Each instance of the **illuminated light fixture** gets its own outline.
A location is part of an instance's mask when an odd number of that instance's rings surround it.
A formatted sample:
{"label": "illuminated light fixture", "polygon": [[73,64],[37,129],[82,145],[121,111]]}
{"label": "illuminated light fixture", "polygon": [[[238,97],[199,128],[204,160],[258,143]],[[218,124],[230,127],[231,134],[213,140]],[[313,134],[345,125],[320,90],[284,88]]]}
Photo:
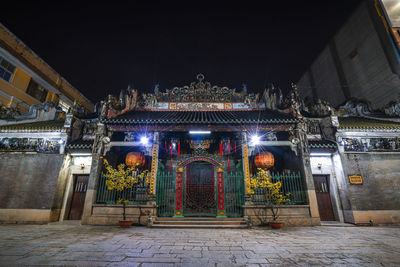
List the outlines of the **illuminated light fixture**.
{"label": "illuminated light fixture", "polygon": [[313,152],[309,154],[312,156],[330,156],[333,154],[329,153],[325,153],[317,152]]}
{"label": "illuminated light fixture", "polygon": [[252,145],[254,146],[260,144],[261,138],[261,137],[257,135],[253,135],[253,137],[252,135],[250,141],[251,145]]}
{"label": "illuminated light fixture", "polygon": [[74,156],[92,156],[92,154],[90,153],[72,153],[69,155]]}
{"label": "illuminated light fixture", "polygon": [[189,131],[189,134],[210,134],[211,132],[212,131],[208,131],[196,130],[192,130],[194,131]]}
{"label": "illuminated light fixture", "polygon": [[149,142],[149,138],[145,136],[144,136],[140,138],[140,143],[144,144],[142,145],[147,145]]}

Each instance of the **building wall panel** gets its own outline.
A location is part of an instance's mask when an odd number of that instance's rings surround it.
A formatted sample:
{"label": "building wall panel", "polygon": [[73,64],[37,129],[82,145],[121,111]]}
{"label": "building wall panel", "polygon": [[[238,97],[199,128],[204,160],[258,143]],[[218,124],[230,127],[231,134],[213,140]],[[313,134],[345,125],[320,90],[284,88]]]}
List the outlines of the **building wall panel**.
{"label": "building wall panel", "polygon": [[326,47],[319,56],[314,63],[311,68],[315,83],[317,97],[336,105],[342,104],[346,100],[341,88],[341,85],[331,52],[329,47]]}
{"label": "building wall panel", "polygon": [[52,204],[60,169],[63,159],[63,155],[57,154],[26,154],[2,153],[0,156],[0,209],[50,209]]}
{"label": "building wall panel", "polygon": [[22,90],[15,87],[11,84],[1,79],[0,80],[0,91],[2,91],[6,94],[12,96],[25,103],[28,105],[36,104],[40,104],[40,102],[26,93]]}
{"label": "building wall panel", "polygon": [[15,87],[25,92],[26,92],[28,86],[31,78],[29,75],[19,68],[16,68],[16,69],[11,82]]}
{"label": "building wall panel", "polygon": [[[383,27],[378,27],[374,24],[381,22],[374,7],[370,7],[371,3],[363,2],[342,27],[333,37],[333,41],[336,47],[338,59],[336,63],[332,61],[329,55],[332,51],[332,47],[327,46],[314,61],[310,67],[315,81],[317,97],[329,101],[332,105],[337,106],[344,102],[343,89],[348,90],[349,96],[370,101],[373,108],[379,108],[399,97],[400,79],[399,75],[392,69],[390,62],[397,60],[393,51],[394,47],[390,45],[389,33],[385,32]],[[337,74],[341,70],[344,75],[345,85],[339,80]],[[302,75],[299,81],[299,84],[307,80],[306,78],[309,74],[309,70]]]}
{"label": "building wall panel", "polygon": [[[350,154],[344,154],[343,163],[343,167],[346,178],[348,192],[352,210],[362,211],[375,210],[400,210],[400,154],[366,153]],[[360,174],[363,179],[363,185],[354,185],[349,183],[348,175]]]}

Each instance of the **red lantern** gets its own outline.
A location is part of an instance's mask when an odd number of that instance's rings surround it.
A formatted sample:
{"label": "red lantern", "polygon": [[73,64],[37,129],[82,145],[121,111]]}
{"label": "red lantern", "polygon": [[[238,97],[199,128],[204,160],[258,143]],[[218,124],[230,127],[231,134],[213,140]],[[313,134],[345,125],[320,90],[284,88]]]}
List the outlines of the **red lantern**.
{"label": "red lantern", "polygon": [[126,165],[130,167],[140,167],[144,165],[145,163],[145,156],[138,152],[131,152],[127,154],[125,160]]}
{"label": "red lantern", "polygon": [[270,168],[274,166],[274,157],[272,153],[268,152],[264,152],[259,154],[255,157],[254,162],[257,168],[261,168],[265,170]]}

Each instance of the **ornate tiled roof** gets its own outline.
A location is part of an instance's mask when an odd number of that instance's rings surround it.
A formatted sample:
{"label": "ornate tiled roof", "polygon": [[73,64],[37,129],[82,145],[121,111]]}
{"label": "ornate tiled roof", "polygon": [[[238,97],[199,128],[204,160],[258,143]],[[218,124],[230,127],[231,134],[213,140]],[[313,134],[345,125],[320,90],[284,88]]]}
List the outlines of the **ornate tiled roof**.
{"label": "ornate tiled roof", "polygon": [[89,141],[77,140],[76,141],[69,143],[66,147],[66,149],[71,150],[92,150],[93,146],[93,141]]}
{"label": "ornate tiled roof", "polygon": [[397,122],[381,120],[372,119],[356,117],[339,117],[339,125],[338,129],[341,130],[349,130],[364,131],[369,130],[367,131],[373,130],[380,131],[391,130],[400,131],[400,122]]}
{"label": "ornate tiled roof", "polygon": [[323,140],[320,140],[316,141],[309,141],[309,147],[313,149],[336,149],[337,147],[336,143],[332,142],[333,141]]}
{"label": "ornate tiled roof", "polygon": [[145,111],[132,111],[124,114],[112,119],[103,120],[103,123],[112,124],[281,124],[298,122],[298,119],[297,119],[285,114],[270,110],[235,111]]}
{"label": "ornate tiled roof", "polygon": [[64,125],[64,121],[62,120],[53,120],[49,121],[44,121],[28,123],[17,124],[7,125],[0,126],[0,132],[59,132],[63,130]]}

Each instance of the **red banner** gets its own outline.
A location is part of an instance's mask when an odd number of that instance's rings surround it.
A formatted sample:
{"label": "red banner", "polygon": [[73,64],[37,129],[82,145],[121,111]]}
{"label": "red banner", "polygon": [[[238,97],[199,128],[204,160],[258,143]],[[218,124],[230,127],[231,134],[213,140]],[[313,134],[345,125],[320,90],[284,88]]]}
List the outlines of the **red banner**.
{"label": "red banner", "polygon": [[218,191],[218,211],[224,211],[224,185],[223,176],[223,172],[219,172],[217,173]]}
{"label": "red banner", "polygon": [[[177,172],[176,187],[176,201],[175,214],[178,210],[178,212],[182,212],[182,182],[183,172]],[[181,215],[183,214],[178,214]]]}

